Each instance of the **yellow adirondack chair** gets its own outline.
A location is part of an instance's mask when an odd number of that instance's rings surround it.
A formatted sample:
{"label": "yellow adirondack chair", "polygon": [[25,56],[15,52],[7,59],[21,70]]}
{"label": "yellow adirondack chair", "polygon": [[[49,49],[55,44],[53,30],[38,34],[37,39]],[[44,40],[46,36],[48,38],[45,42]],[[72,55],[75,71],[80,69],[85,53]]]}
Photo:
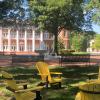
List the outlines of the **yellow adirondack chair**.
{"label": "yellow adirondack chair", "polygon": [[87,82],[79,86],[80,92],[78,92],[75,98],[75,100],[100,100],[100,80],[95,80],[97,81],[91,82],[93,81]]}
{"label": "yellow adirondack chair", "polygon": [[[58,84],[58,87],[61,87],[61,81],[62,83],[61,74],[63,73],[55,72],[50,72],[48,66],[48,64],[44,62],[37,62],[35,65],[39,72],[39,74],[41,77],[42,81],[46,83],[46,87],[48,88],[48,84],[52,85],[50,86],[56,85],[57,86]],[[56,75],[56,77],[51,77],[52,74]]]}
{"label": "yellow adirondack chair", "polygon": [[[43,87],[44,86],[37,86],[36,88],[32,88],[28,89],[27,87],[27,83],[16,84],[16,82],[13,78],[12,74],[10,74],[4,71],[1,72],[3,77],[5,80],[6,84],[6,88],[14,93],[14,95],[16,99],[17,100],[41,100],[40,91]],[[23,88],[21,88],[22,85]]]}

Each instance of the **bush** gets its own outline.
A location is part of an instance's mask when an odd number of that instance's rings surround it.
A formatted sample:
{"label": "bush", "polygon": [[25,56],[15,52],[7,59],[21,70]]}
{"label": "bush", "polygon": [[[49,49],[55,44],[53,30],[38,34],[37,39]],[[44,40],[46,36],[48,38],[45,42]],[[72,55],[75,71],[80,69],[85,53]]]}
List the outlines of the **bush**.
{"label": "bush", "polygon": [[63,55],[64,54],[73,54],[71,53],[75,52],[75,50],[65,49],[64,50],[60,50],[59,53],[59,54]]}

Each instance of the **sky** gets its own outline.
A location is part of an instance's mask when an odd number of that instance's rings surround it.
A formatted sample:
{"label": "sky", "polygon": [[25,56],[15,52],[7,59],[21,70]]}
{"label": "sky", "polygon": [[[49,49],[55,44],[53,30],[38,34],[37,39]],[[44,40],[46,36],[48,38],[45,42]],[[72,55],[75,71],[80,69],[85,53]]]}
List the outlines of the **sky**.
{"label": "sky", "polygon": [[99,34],[100,34],[100,26],[95,24],[92,24],[93,31],[94,31]]}

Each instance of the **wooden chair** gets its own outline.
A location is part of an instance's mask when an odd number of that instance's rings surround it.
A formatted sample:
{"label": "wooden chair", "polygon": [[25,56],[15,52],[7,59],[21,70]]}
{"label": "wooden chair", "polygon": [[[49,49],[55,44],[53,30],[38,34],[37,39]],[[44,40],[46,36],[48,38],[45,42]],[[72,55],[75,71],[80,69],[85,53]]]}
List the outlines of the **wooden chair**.
{"label": "wooden chair", "polygon": [[93,81],[87,82],[79,86],[80,92],[78,92],[75,98],[75,100],[100,100],[100,80],[95,80],[97,81]]}
{"label": "wooden chair", "polygon": [[43,87],[44,86],[37,86],[36,88],[32,88],[28,89],[27,87],[27,83],[16,84],[16,82],[13,78],[12,74],[10,74],[4,71],[1,72],[4,79],[5,79],[6,87],[6,88],[14,93],[14,98],[15,96],[16,100],[41,100],[40,91]]}
{"label": "wooden chair", "polygon": [[[61,87],[61,83],[62,81],[61,77],[62,73],[56,72],[50,72],[48,66],[48,64],[44,62],[37,62],[35,65],[39,72],[39,74],[41,77],[42,81],[46,83],[46,87],[48,88],[48,84],[52,85],[51,86],[55,85],[59,87]],[[56,77],[51,77],[51,75],[56,75]]]}

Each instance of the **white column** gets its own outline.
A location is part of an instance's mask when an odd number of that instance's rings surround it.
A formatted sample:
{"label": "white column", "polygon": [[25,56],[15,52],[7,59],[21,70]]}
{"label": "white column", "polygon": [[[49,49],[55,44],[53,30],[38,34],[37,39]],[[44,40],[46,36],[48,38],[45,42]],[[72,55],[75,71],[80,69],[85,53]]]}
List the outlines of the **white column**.
{"label": "white column", "polygon": [[25,28],[25,37],[24,37],[25,49],[24,51],[27,51],[27,32]]}
{"label": "white column", "polygon": [[35,31],[36,30],[32,29],[32,50],[34,53],[35,49]]}
{"label": "white column", "polygon": [[2,40],[3,42],[2,31],[2,27],[0,27],[0,51],[3,51],[3,43]]}
{"label": "white column", "polygon": [[11,29],[9,27],[8,30],[8,49],[6,50],[10,51],[11,45],[11,40],[10,33]]}
{"label": "white column", "polygon": [[41,31],[40,36],[40,50],[44,50],[45,49],[45,45],[43,39],[43,31]]}
{"label": "white column", "polygon": [[54,53],[54,49],[55,43],[54,42],[55,36],[53,34],[53,43],[52,48]]}
{"label": "white column", "polygon": [[17,30],[16,34],[17,32],[16,39],[17,45],[16,43],[17,47],[17,53],[19,50],[19,30]]}
{"label": "white column", "polygon": [[41,30],[40,37],[40,41],[43,42],[43,32]]}

